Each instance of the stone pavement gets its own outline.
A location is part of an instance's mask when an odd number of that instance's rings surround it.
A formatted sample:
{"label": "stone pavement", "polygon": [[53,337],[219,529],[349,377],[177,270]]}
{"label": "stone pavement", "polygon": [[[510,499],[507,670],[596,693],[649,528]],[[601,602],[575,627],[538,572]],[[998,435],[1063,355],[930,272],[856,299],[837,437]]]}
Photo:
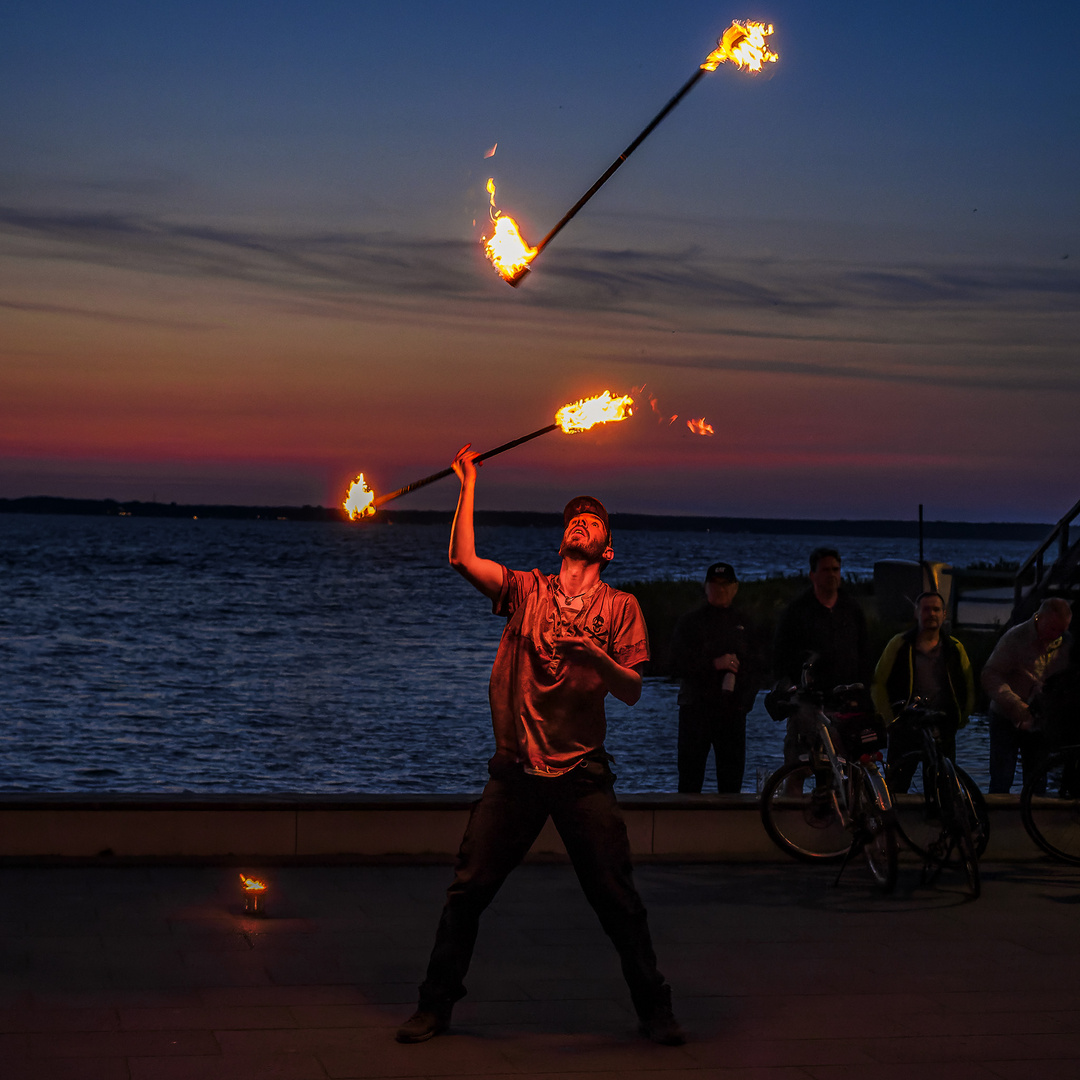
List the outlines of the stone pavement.
{"label": "stone pavement", "polygon": [[663,968],[674,988],[677,1013],[691,1037],[684,1048],[659,1047],[640,1039],[614,956],[566,865],[525,865],[513,875],[483,923],[467,997],[456,1009],[452,1032],[422,1045],[399,1046],[392,1032],[411,1011],[450,870],[446,866],[243,867],[271,883],[265,920],[243,916],[237,870],[223,867],[2,867],[0,871],[0,1073],[3,1080],[290,1080],[395,1077],[747,1078],[840,1080],[1069,1078],[1080,1074],[1080,870],[1041,862],[985,865],[983,898],[968,903],[955,880],[923,889],[910,862],[893,897],[874,894],[862,866],[852,866],[835,888],[832,871],[792,863],[771,865],[646,865],[637,869]]}

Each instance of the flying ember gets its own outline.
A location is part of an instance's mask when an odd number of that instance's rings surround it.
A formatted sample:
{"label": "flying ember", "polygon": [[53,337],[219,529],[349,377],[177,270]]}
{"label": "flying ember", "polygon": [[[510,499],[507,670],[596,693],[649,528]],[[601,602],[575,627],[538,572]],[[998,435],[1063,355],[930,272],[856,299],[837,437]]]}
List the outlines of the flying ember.
{"label": "flying ember", "polygon": [[624,420],[632,415],[634,401],[631,396],[613,397],[609,391],[604,391],[601,395],[566,405],[559,409],[554,421],[565,433],[574,433],[586,431],[598,424]]}
{"label": "flying ember", "polygon": [[764,62],[777,62],[778,56],[767,49],[765,38],[774,33],[774,27],[770,24],[751,22],[742,23],[735,21],[724,33],[717,43],[717,47],[700,66],[705,71],[715,71],[720,64],[729,60],[738,67],[754,71],[760,71]]}
{"label": "flying ember", "polygon": [[713,426],[707,423],[703,417],[696,419],[691,419],[687,420],[687,425],[690,430],[696,434],[710,436],[715,433]]}
{"label": "flying ember", "polygon": [[515,284],[528,269],[528,265],[537,254],[538,249],[529,247],[521,236],[515,220],[499,211],[495,204],[495,184],[493,178],[488,178],[487,189],[490,195],[490,207],[489,214],[493,227],[492,236],[483,238],[487,256],[498,273],[507,281]]}
{"label": "flying ember", "polygon": [[350,520],[373,515],[375,511],[375,492],[367,485],[361,472],[353,482],[350,487],[343,505],[349,516]]}

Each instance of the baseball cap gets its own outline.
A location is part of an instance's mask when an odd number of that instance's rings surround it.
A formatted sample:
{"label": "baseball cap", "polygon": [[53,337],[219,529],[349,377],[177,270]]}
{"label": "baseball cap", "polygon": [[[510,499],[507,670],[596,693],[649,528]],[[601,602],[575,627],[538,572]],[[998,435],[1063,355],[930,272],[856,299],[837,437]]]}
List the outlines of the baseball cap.
{"label": "baseball cap", "polygon": [[734,568],[729,564],[725,562],[716,562],[708,567],[705,577],[705,582],[716,581],[722,581],[732,583],[737,583],[738,579]]}
{"label": "baseball cap", "polygon": [[607,511],[601,502],[594,497],[587,495],[581,495],[570,500],[564,510],[564,528],[575,517],[583,513],[587,513],[595,516],[601,520],[610,535],[610,525]]}

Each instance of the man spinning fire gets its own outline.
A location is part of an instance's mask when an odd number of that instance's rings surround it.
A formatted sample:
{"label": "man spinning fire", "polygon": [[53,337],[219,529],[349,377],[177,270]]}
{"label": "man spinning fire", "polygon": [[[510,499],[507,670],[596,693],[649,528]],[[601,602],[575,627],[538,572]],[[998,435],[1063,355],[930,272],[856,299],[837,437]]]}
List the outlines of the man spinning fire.
{"label": "man spinning fire", "polygon": [[490,779],[472,812],[459,852],[454,880],[448,891],[416,1012],[397,1032],[398,1042],[422,1042],[448,1029],[453,1006],[466,992],[463,983],[473,952],[480,916],[551,817],[563,840],[584,892],[619,954],[642,1035],[665,1045],[681,1045],[686,1039],[672,1013],[670,988],[657,968],[645,909],[633,883],[627,831],[613,791],[614,779],[604,747],[606,724],[603,701],[608,691],[630,706],[641,697],[641,669],[648,657],[647,629],[636,599],[601,582],[600,573],[613,556],[608,516],[601,502],[590,496],[575,497],[565,508],[560,572],[514,571],[476,555],[473,524],[477,455],[465,446],[452,465],[462,484],[450,542],[450,564],[493,603],[493,612],[506,620],[488,688],[497,751],[488,764]]}

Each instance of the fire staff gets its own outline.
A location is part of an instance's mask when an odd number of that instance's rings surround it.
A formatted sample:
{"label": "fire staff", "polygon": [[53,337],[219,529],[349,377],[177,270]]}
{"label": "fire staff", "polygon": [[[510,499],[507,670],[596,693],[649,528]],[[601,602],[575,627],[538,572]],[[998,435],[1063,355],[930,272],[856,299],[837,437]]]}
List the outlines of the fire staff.
{"label": "fire staff", "polygon": [[459,851],[455,877],[448,891],[416,1012],[397,1032],[398,1042],[421,1042],[448,1029],[453,1005],[465,994],[464,979],[469,966],[481,916],[510,872],[520,863],[550,816],[561,835],[585,894],[617,950],[643,1035],[659,1043],[676,1046],[686,1041],[671,1009],[671,991],[657,967],[644,906],[633,883],[627,830],[613,791],[614,779],[604,745],[606,724],[603,703],[608,691],[630,706],[641,697],[641,667],[649,657],[646,627],[636,599],[601,582],[601,571],[613,556],[607,511],[597,499],[585,495],[572,500],[565,509],[559,573],[512,570],[476,554],[473,523],[477,455],[465,446],[452,465],[462,484],[450,542],[450,564],[492,602],[494,613],[507,620],[492,672],[489,693],[496,748],[488,766],[490,777],[472,813]]}

